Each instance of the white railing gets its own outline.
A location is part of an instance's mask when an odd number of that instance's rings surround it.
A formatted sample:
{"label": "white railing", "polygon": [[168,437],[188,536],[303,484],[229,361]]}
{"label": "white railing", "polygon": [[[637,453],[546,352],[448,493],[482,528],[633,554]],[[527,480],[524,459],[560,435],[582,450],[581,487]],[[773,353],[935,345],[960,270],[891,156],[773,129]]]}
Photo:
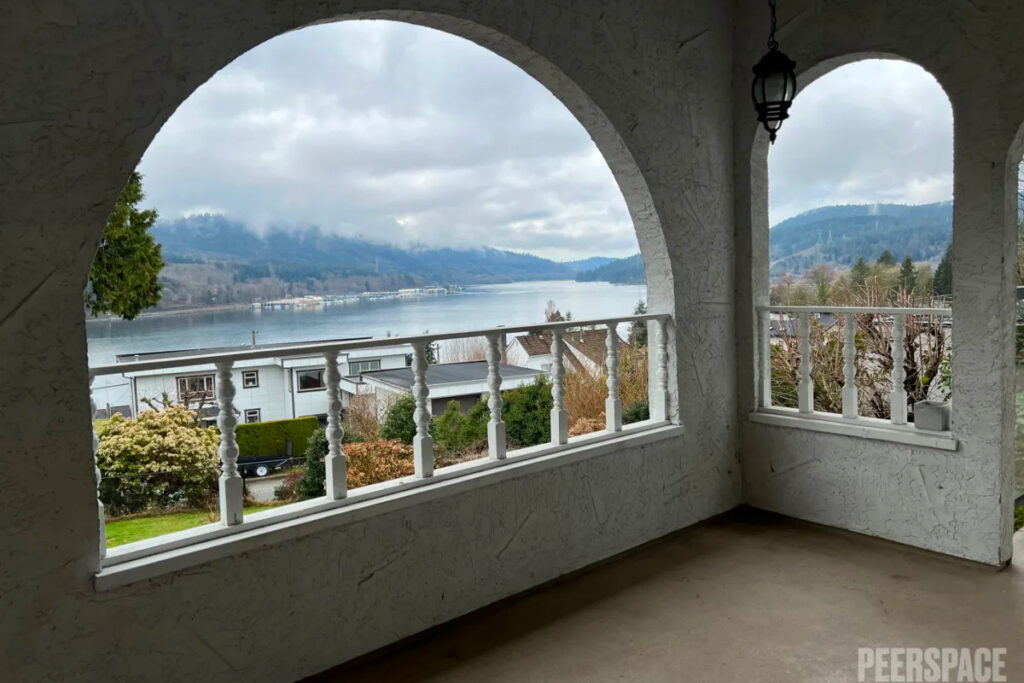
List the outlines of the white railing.
{"label": "white railing", "polygon": [[[842,418],[846,420],[864,420],[859,413],[859,397],[856,382],[857,362],[856,336],[859,316],[879,331],[889,327],[888,335],[892,366],[890,377],[889,408],[891,426],[904,427],[908,421],[905,365],[906,353],[905,341],[908,319],[927,318],[944,329],[947,323],[951,326],[952,310],[947,308],[845,307],[813,306],[757,306],[758,334],[759,410],[772,410],[779,407],[772,403],[772,381],[771,350],[773,337],[787,338],[787,344],[795,334],[799,360],[797,386],[797,413],[805,417],[828,415],[816,412],[812,362],[811,320],[821,321],[823,315],[835,316],[826,323],[841,325],[843,346]],[[861,359],[868,363],[873,359]]]}
{"label": "white railing", "polygon": [[[591,443],[623,434],[622,407],[618,397],[619,375],[617,326],[626,323],[653,323],[655,328],[657,375],[649,390],[650,420],[628,426],[630,434],[668,425],[669,407],[668,349],[669,315],[649,314],[600,319],[549,323],[515,327],[500,327],[445,333],[258,348],[242,348],[237,351],[118,363],[90,368],[90,384],[95,377],[212,364],[217,372],[216,399],[219,411],[221,473],[219,479],[220,531],[208,527],[168,535],[107,550],[101,538],[101,550],[107,567],[220,536],[294,518],[349,503],[352,499],[365,500],[406,488],[477,471],[516,460],[547,455],[581,443]],[[243,487],[237,464],[239,452],[236,437],[237,416],[232,368],[238,362],[290,356],[323,356],[325,370],[328,455],[325,459],[326,497],[249,515],[243,514]],[[358,496],[350,496],[342,441],[339,355],[343,352],[401,345],[412,346],[413,395],[415,403],[414,476],[360,488]],[[465,462],[434,470],[433,441],[429,433],[429,388],[426,382],[428,345],[441,340],[486,338],[487,385],[489,394],[488,456],[485,460]],[[553,402],[550,444],[507,452],[502,412],[501,367],[504,341],[517,333],[550,333],[552,358],[550,377]],[[569,329],[607,327],[607,382],[610,393],[606,405],[606,430],[570,439],[565,397],[563,358],[566,346],[563,336]],[[99,443],[94,437],[94,456]]]}

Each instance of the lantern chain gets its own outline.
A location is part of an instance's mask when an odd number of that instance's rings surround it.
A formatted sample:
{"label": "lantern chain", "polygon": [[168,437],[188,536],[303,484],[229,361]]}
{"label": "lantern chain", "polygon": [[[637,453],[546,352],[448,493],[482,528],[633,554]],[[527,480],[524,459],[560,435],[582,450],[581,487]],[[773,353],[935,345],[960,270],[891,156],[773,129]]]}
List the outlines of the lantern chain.
{"label": "lantern chain", "polygon": [[774,50],[778,48],[778,43],[775,39],[776,29],[777,25],[776,20],[776,0],[767,0],[770,8],[770,16],[771,20],[770,25],[770,34],[768,42],[769,49]]}

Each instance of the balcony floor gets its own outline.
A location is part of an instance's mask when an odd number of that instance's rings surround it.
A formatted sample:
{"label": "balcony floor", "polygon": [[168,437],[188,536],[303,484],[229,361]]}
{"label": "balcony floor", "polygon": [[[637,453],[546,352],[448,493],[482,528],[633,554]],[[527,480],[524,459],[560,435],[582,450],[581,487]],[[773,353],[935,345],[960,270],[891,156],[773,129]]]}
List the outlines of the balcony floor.
{"label": "balcony floor", "polygon": [[1016,564],[1001,571],[877,540],[745,509],[690,529],[587,572],[486,609],[435,630],[407,645],[316,676],[315,681],[744,681],[856,681],[858,646],[1007,647],[1007,678],[1024,682],[1024,531],[1015,536]]}

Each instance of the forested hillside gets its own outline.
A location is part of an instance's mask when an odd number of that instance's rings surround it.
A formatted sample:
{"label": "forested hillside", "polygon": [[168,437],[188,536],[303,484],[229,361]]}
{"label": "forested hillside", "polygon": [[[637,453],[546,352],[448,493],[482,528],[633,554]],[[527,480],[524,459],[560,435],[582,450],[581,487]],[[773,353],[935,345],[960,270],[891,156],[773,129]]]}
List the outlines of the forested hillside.
{"label": "forested hillside", "polygon": [[459,249],[417,247],[405,248],[359,238],[328,235],[315,228],[296,231],[273,230],[260,236],[246,226],[220,215],[198,215],[176,221],[158,223],[153,229],[154,238],[163,246],[163,255],[168,264],[161,277],[164,288],[161,308],[247,303],[256,297],[276,297],[323,293],[340,293],[447,284],[461,285],[536,280],[571,280],[577,275],[615,260],[607,257],[595,257],[563,264],[529,254],[486,248]]}
{"label": "forested hillside", "polygon": [[640,253],[626,258],[613,260],[609,263],[577,275],[575,280],[582,281],[605,281],[620,284],[642,284],[646,283],[644,267]]}
{"label": "forested hillside", "polygon": [[770,230],[771,272],[773,276],[787,272],[800,274],[815,265],[823,263],[843,268],[851,266],[860,258],[871,261],[885,250],[902,260],[908,254],[914,262],[938,262],[952,237],[952,202],[921,205],[903,205],[889,204],[830,206],[809,211],[780,223]]}

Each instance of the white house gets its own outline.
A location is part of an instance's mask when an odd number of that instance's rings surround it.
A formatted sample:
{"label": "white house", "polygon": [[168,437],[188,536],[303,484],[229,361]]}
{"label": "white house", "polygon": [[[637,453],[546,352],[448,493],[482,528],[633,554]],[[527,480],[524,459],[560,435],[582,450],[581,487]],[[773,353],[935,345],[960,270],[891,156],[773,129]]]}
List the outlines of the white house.
{"label": "white house", "polygon": [[[461,410],[466,411],[473,407],[484,393],[488,393],[488,365],[485,360],[430,365],[426,372],[426,380],[429,391],[428,407],[432,415],[442,414],[451,400],[458,400]],[[379,398],[386,400],[407,393],[411,393],[414,381],[413,368],[404,367],[397,369],[388,369],[366,372],[361,376],[366,386],[373,388]],[[536,369],[505,364],[500,364],[501,388],[507,390],[533,383],[543,372]]]}
{"label": "white house", "polygon": [[[257,422],[313,415],[318,416],[326,415],[326,386],[323,357],[316,355],[283,355],[279,357],[236,362],[232,370],[232,378],[236,387],[235,405],[244,422]],[[148,400],[159,401],[164,394],[173,402],[199,408],[202,418],[212,421],[216,415],[216,369],[213,363],[165,369],[123,373],[130,381],[132,410],[136,413],[149,409]],[[338,360],[341,374],[342,405],[347,406],[352,396],[373,392],[361,379],[364,372],[405,368],[408,355],[413,352],[408,344],[341,353]],[[239,350],[237,346],[226,348],[204,348],[117,355],[117,363],[187,357]],[[271,349],[289,344],[259,344],[246,348]],[[310,344],[340,340],[320,340]]]}

